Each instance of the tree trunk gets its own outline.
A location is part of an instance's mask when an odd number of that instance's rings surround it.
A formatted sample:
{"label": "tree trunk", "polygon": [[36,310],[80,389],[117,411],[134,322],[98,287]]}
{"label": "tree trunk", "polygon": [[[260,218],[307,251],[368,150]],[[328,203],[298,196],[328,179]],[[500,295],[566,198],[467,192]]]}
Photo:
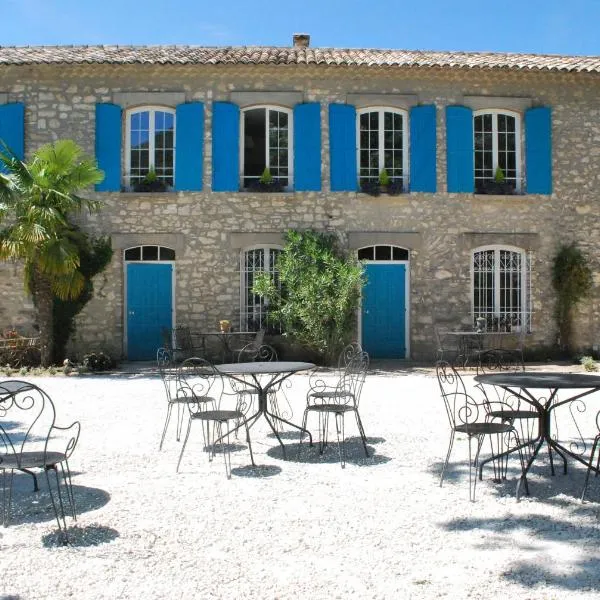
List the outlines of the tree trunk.
{"label": "tree trunk", "polygon": [[37,308],[40,331],[41,355],[41,366],[48,367],[52,364],[53,358],[53,340],[54,336],[53,325],[53,294],[50,281],[48,277],[36,270],[32,289],[32,293],[34,297],[34,302]]}

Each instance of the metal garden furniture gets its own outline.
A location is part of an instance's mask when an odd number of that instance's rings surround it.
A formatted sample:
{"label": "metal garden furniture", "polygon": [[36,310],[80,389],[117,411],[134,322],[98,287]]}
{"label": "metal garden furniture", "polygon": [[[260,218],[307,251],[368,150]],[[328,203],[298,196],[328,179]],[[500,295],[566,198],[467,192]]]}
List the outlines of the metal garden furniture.
{"label": "metal garden furniture", "polygon": [[[510,423],[490,421],[487,417],[488,410],[486,401],[478,402],[467,393],[462,379],[454,367],[447,362],[441,361],[436,364],[436,373],[442,398],[450,425],[450,437],[447,454],[443,465],[440,477],[440,487],[442,486],[446,470],[451,454],[456,433],[461,433],[467,435],[469,444],[469,497],[471,501],[475,501],[477,474],[479,466],[479,457],[484,439],[488,437],[490,441],[492,457],[495,458],[502,453],[504,444],[504,437],[513,438],[517,448],[520,444],[517,431]],[[501,471],[494,460],[495,479],[500,479]],[[494,438],[496,442],[496,453],[493,444]],[[475,451],[471,448],[475,441]],[[523,459],[520,453],[521,462],[523,465]]]}
{"label": "metal garden furniture", "polygon": [[333,414],[335,418],[336,429],[341,468],[345,468],[345,427],[344,419],[346,414],[351,413],[355,415],[359,433],[367,457],[369,456],[364,429],[359,413],[359,406],[361,394],[369,364],[369,355],[365,352],[356,352],[349,358],[346,366],[335,388],[327,387],[311,388],[307,395],[307,405],[304,412],[302,429],[306,430],[308,415],[315,412],[319,418],[319,450],[322,455],[327,443],[329,414]]}
{"label": "metal garden furniture", "polygon": [[178,472],[189,437],[192,423],[198,422],[202,425],[205,448],[211,461],[215,455],[218,442],[225,440],[221,447],[224,458],[227,478],[231,479],[231,455],[230,434],[233,430],[228,426],[232,422],[241,423],[245,428],[252,466],[255,465],[252,450],[248,424],[245,414],[237,402],[236,407],[229,409],[223,407],[223,383],[221,375],[212,364],[202,358],[190,358],[183,362],[179,370],[179,379],[180,393],[187,396],[189,400],[186,404],[189,411],[189,419],[185,436],[177,466]]}
{"label": "metal garden furniture", "polygon": [[[552,435],[551,426],[551,418],[555,410],[560,406],[577,402],[579,406],[579,411],[583,412],[585,408],[582,398],[600,390],[600,376],[575,373],[537,372],[519,372],[517,373],[500,373],[481,375],[474,377],[476,382],[486,385],[498,386],[530,405],[538,414],[539,429],[536,436],[530,442],[534,447],[517,485],[516,495],[519,500],[521,486],[525,483],[525,489],[528,493],[526,476],[537,456],[542,445],[546,443],[549,450],[551,472],[554,476],[554,468],[552,454],[554,450],[562,459],[564,472],[567,472],[567,456],[574,458],[590,469],[597,470],[593,466],[593,456],[588,462],[579,454],[564,446]],[[578,390],[574,395],[560,399],[557,393],[561,390]],[[544,390],[541,396],[535,390]]]}
{"label": "metal garden furniture", "polygon": [[215,365],[216,369],[231,380],[252,388],[256,391],[258,400],[256,412],[247,418],[248,427],[252,427],[262,415],[266,420],[281,446],[284,458],[286,458],[286,451],[274,421],[285,423],[308,434],[312,446],[312,437],[310,432],[270,410],[268,401],[271,390],[278,388],[282,382],[295,373],[312,369],[316,365],[308,362],[276,361],[259,361],[253,362],[230,363]]}
{"label": "metal garden furniture", "polygon": [[[3,502],[2,519],[4,527],[8,525],[10,518],[14,471],[19,470],[34,476],[34,492],[39,491],[35,470],[41,470],[45,476],[52,505],[59,531],[64,542],[68,541],[62,488],[63,486],[72,516],[76,521],[76,512],[69,461],[78,441],[80,432],[80,422],[74,422],[68,427],[60,427],[55,424],[55,408],[51,399],[40,387],[24,381],[9,380],[0,382],[0,471],[2,471],[2,492]],[[51,483],[50,471],[55,473],[55,491]]]}

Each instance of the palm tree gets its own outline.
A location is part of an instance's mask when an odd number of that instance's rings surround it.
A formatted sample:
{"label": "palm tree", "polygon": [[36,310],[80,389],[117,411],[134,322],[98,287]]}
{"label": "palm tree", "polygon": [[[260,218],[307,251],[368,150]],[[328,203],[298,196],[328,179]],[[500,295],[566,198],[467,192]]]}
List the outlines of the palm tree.
{"label": "palm tree", "polygon": [[84,155],[81,148],[71,140],[61,140],[39,148],[28,162],[21,161],[4,145],[0,153],[0,166],[4,166],[5,174],[0,173],[0,239],[0,260],[23,260],[25,289],[31,293],[38,312],[38,322],[40,327],[41,359],[43,367],[52,364],[53,332],[53,301],[55,296],[61,299],[76,299],[83,289],[84,279],[79,270],[79,253],[71,238],[75,227],[69,218],[86,207],[90,212],[99,209],[99,201],[79,197],[76,192],[101,181],[105,175],[98,169],[94,160]]}

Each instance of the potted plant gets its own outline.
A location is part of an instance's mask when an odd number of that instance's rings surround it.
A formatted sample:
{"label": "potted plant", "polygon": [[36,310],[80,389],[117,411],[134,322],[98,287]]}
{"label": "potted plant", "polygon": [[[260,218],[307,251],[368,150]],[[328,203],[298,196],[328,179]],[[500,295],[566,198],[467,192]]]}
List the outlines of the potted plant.
{"label": "potted plant", "polygon": [[283,191],[283,187],[280,182],[273,177],[268,167],[265,167],[264,171],[258,181],[254,183],[251,187],[252,191],[264,193],[265,192],[279,192]]}
{"label": "potted plant", "polygon": [[505,174],[502,168],[498,166],[495,171],[493,180],[487,180],[478,183],[476,192],[482,194],[487,194],[510,195],[514,193],[515,185],[511,182],[507,182],[505,178]]}
{"label": "potted plant", "polygon": [[219,325],[221,333],[228,333],[231,329],[231,324],[229,320],[224,319],[219,321]]}
{"label": "potted plant", "polygon": [[381,192],[381,188],[379,181],[375,181],[372,179],[364,178],[360,180],[359,188],[361,192],[375,197],[379,196]]}
{"label": "potted plant", "polygon": [[163,180],[159,179],[156,173],[153,169],[150,169],[142,180],[138,182],[134,185],[134,191],[139,192],[165,192],[168,188],[167,184]]}

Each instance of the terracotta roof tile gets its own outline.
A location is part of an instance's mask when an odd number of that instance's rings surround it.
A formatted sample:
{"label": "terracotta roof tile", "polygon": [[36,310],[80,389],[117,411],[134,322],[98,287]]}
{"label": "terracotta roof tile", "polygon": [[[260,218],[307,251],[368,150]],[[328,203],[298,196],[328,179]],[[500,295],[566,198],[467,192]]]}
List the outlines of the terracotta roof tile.
{"label": "terracotta roof tile", "polygon": [[422,67],[502,69],[577,72],[600,72],[600,56],[570,56],[480,52],[454,52],[371,49],[346,49],[290,47],[208,47],[186,46],[42,46],[0,47],[0,65],[39,64],[225,64],[268,64],[281,65],[294,64],[393,67]]}

